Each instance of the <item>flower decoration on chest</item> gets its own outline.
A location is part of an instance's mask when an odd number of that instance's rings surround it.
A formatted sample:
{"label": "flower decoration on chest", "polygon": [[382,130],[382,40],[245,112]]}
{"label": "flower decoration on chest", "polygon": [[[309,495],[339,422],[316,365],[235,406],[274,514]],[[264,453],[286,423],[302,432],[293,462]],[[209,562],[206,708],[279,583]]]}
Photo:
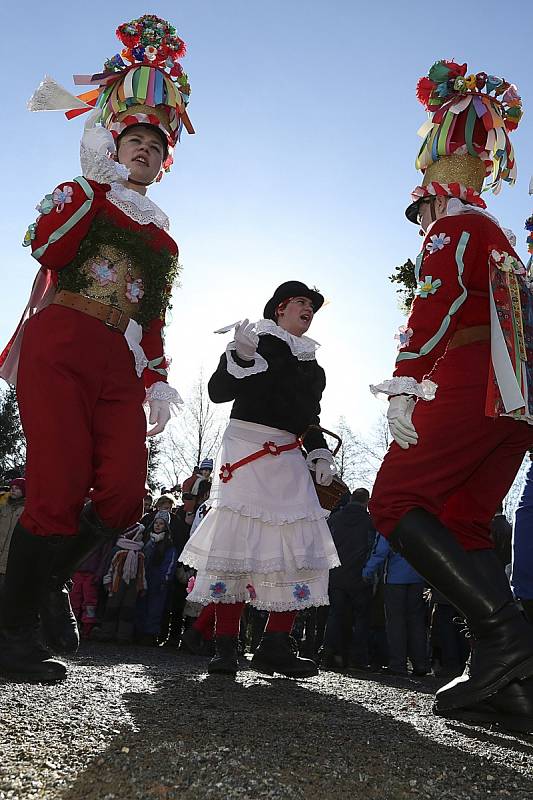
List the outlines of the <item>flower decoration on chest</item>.
{"label": "flower decoration on chest", "polygon": [[24,247],[30,246],[32,241],[35,239],[37,226],[36,223],[33,223],[28,226],[28,228],[26,232],[22,243]]}
{"label": "flower decoration on chest", "polygon": [[126,296],[129,301],[136,304],[142,299],[145,293],[144,286],[142,278],[134,278],[129,271],[126,275]]}
{"label": "flower decoration on chest", "polygon": [[430,295],[435,294],[442,284],[442,281],[437,277],[434,281],[432,276],[427,276],[421,280],[417,281],[417,288],[415,291],[415,295],[422,298],[426,298]]}
{"label": "flower decoration on chest", "polygon": [[443,233],[431,235],[429,240],[426,244],[426,248],[425,248],[430,255],[435,253],[443,249],[446,245],[450,244],[451,240],[450,236]]}
{"label": "flower decoration on chest", "polygon": [[56,208],[56,212],[61,213],[64,209],[65,205],[71,203],[72,201],[73,190],[71,186],[65,185],[60,189],[59,187],[55,189],[52,195],[52,201]]}
{"label": "flower decoration on chest", "polygon": [[398,350],[409,345],[410,340],[414,334],[413,329],[405,325],[402,325],[398,327],[399,333],[395,334],[394,338],[398,341]]}
{"label": "flower decoration on chest", "polygon": [[90,270],[97,282],[102,286],[106,286],[113,283],[116,283],[117,279],[117,267],[110,262],[107,258],[102,258],[92,263]]}
{"label": "flower decoration on chest", "polygon": [[512,273],[516,275],[526,275],[526,269],[520,260],[506,252],[493,249],[490,254],[490,258],[496,267],[501,271],[505,273]]}
{"label": "flower decoration on chest", "polygon": [[293,595],[295,599],[301,602],[307,600],[310,596],[310,589],[307,583],[297,583],[294,588]]}

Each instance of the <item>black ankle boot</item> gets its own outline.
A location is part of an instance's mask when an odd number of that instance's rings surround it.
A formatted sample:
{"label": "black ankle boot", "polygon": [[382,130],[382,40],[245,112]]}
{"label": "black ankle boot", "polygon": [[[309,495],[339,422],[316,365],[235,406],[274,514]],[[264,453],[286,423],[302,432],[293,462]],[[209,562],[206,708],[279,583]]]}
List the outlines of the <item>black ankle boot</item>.
{"label": "black ankle boot", "polygon": [[40,607],[40,614],[43,639],[52,650],[64,654],[75,654],[79,646],[79,633],[76,619],[72,611],[69,594],[72,585],[70,579],[72,575],[88,556],[104,543],[115,539],[120,534],[118,530],[107,528],[97,515],[89,502],[81,512],[79,532],[76,536],[62,537],[62,542],[56,553],[47,590],[43,595]]}
{"label": "black ankle boot", "polygon": [[211,674],[219,674],[236,675],[238,668],[238,641],[237,637],[225,636],[217,636],[215,639],[215,654],[208,665],[208,672]]}
{"label": "black ankle boot", "polygon": [[530,628],[515,603],[508,583],[503,581],[499,562],[485,556],[477,562],[458,543],[453,535],[435,516],[424,510],[416,508],[404,515],[391,536],[390,543],[426,580],[452,603],[466,619],[471,638],[472,652],[470,662],[464,674],[437,691],[436,706],[437,712],[474,705],[493,695],[511,682],[533,675],[533,639]]}
{"label": "black ankle boot", "polygon": [[507,730],[528,733],[533,733],[533,678],[528,678],[522,681],[513,681],[503,689],[489,698],[475,705],[459,709],[439,710],[435,703],[434,713],[445,718],[458,720],[475,724],[480,723],[495,724]]}
{"label": "black ankle boot", "polygon": [[40,681],[49,682],[61,680],[66,677],[66,666],[61,662],[53,659],[48,651],[42,644],[39,637],[39,605],[57,549],[59,537],[45,537],[33,535],[18,523],[13,532],[9,552],[4,588],[4,600],[2,610],[2,625],[0,633],[0,672],[8,677],[23,681]]}
{"label": "black ankle boot", "polygon": [[295,645],[288,632],[265,632],[258,647],[251,660],[251,667],[259,672],[272,675],[276,672],[290,678],[306,678],[318,675],[319,670],[315,662],[310,659],[297,657]]}

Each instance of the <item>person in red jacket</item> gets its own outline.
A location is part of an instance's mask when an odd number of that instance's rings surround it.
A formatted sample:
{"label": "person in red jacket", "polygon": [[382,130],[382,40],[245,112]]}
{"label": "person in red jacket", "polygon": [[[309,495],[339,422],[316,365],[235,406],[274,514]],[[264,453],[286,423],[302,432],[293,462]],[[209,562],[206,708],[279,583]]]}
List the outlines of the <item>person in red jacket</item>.
{"label": "person in red jacket", "polygon": [[[440,591],[465,617],[471,633],[472,657],[466,672],[437,692],[435,713],[463,717],[466,708],[483,705],[492,720],[511,726],[531,708],[529,683],[518,683],[533,674],[533,637],[515,602],[491,541],[490,520],[510,487],[533,436],[533,351],[531,343],[532,298],[524,268],[500,224],[488,212],[479,194],[487,174],[492,173],[492,186],[498,188],[502,179],[513,183],[515,174],[514,154],[508,135],[521,117],[520,99],[515,87],[500,78],[482,73],[466,76],[466,65],[438,61],[418,86],[418,96],[431,113],[417,165],[424,173],[423,185],[415,189],[406,216],[421,226],[424,237],[415,270],[417,289],[407,324],[403,328],[393,377],[371,389],[390,396],[388,416],[393,442],[378,474],[369,508],[376,527],[430,584]],[[505,692],[506,715],[501,713],[501,698]]]}
{"label": "person in red jacket", "polygon": [[[80,112],[94,106],[81,143],[82,177],[61,183],[39,203],[39,220],[30,226],[25,240],[40,266],[29,307],[18,330],[0,358],[1,376],[16,385],[22,422],[27,440],[27,502],[13,538],[6,573],[6,599],[0,651],[0,670],[6,674],[42,680],[63,679],[67,670],[39,644],[36,627],[39,617],[47,642],[57,651],[74,651],[79,644],[65,584],[78,564],[97,546],[137,522],[142,513],[147,463],[145,402],[149,407],[150,436],[162,431],[170,416],[170,404],[181,402],[178,393],[168,385],[162,334],[172,286],[178,271],[178,248],[168,233],[168,218],[146,195],[146,190],[172,162],[172,151],[183,125],[193,132],[185,110],[189,92],[188,81],[178,61],[186,47],[170,24],[150,14],[119,27],[117,34],[125,50],[105,63],[103,73],[77,79],[100,87],[83,96],[87,103],[69,95],[51,79],[45,79],[30,102],[34,111],[67,106]],[[92,501],[83,509],[85,496]]]}

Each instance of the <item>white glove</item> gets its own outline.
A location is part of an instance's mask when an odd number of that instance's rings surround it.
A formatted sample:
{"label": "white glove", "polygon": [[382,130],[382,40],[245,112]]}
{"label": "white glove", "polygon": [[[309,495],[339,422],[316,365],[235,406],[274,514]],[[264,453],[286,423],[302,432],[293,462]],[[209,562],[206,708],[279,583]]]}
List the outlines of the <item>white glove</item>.
{"label": "white glove", "polygon": [[324,486],[328,486],[332,483],[333,479],[333,473],[331,467],[330,462],[325,459],[318,458],[315,464],[315,475],[317,484]]}
{"label": "white glove", "polygon": [[155,426],[146,432],[148,437],[153,436],[162,432],[166,426],[171,416],[170,409],[170,404],[168,400],[150,399],[148,402],[150,411],[149,416],[149,424]]}
{"label": "white glove", "polygon": [[129,168],[115,161],[113,157],[116,152],[115,141],[110,131],[106,128],[95,125],[101,116],[101,110],[96,108],[95,112],[91,112],[84,127],[84,131],[80,145],[80,160],[84,177],[103,183],[110,183],[127,180],[129,173]]}
{"label": "white glove", "polygon": [[245,361],[251,361],[255,359],[256,352],[259,341],[259,336],[253,330],[255,323],[250,323],[248,319],[244,319],[235,329],[235,334],[234,338],[235,346],[235,351],[238,357]]}
{"label": "white glove", "polygon": [[414,426],[411,420],[412,413],[415,405],[415,400],[412,396],[404,395],[395,395],[390,398],[387,416],[390,431],[393,438],[402,449],[408,449],[410,445],[416,445],[418,441],[418,435]]}

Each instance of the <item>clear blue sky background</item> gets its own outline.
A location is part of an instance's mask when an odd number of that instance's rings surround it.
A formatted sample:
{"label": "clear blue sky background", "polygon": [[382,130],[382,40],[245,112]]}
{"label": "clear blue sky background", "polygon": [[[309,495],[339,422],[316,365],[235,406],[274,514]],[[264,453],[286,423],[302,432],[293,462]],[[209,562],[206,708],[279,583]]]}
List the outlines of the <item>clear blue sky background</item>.
{"label": "clear blue sky background", "polygon": [[369,395],[368,384],[390,375],[397,348],[393,336],[403,319],[387,277],[396,265],[417,254],[420,242],[417,230],[402,215],[411,190],[418,181],[413,162],[420,143],[416,133],[426,114],[415,98],[415,83],[439,57],[467,61],[470,70],[499,74],[519,86],[526,114],[514,137],[519,175],[516,187],[488,200],[490,210],[519,235],[519,252],[525,254],[523,223],[532,206],[526,190],[533,167],[533,84],[530,53],[533,30],[533,6],[524,0],[441,6],[424,2],[316,0],[196,0],[186,3],[166,2],[22,2],[5,5],[3,12],[3,134],[0,152],[4,187],[0,220],[3,251],[0,340],[8,340],[26,302],[37,265],[20,243],[28,224],[35,219],[34,205],[58,183],[79,174],[78,147],[84,117],[67,123],[62,113],[28,114],[25,103],[46,72],[73,92],[72,73],[95,73],[121,47],[113,34],[118,24],[148,12],[172,20],[189,49],[183,63],[193,86],[189,112],[198,134],[182,137],[172,171],[150,195],[170,216],[184,267],[181,288],[176,290],[166,346],[173,359],[172,382],[186,395],[201,366],[210,374],[228,337],[212,336],[212,330],[246,316],[257,318],[276,284],[296,277],[320,288],[330,301],[314,322],[310,333],[323,344],[318,356],[328,375],[322,422],[329,428],[342,413],[356,429],[368,429],[380,405]]}

